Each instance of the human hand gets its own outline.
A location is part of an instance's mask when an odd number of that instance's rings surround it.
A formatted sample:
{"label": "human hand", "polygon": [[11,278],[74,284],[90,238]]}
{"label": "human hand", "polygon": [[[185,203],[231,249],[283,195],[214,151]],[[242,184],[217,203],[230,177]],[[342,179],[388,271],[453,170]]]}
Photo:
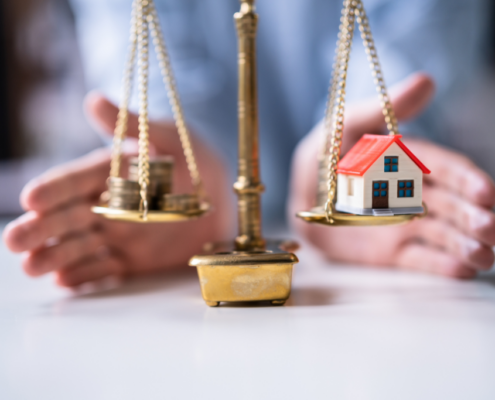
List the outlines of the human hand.
{"label": "human hand", "polygon": [[[218,155],[194,137],[193,145],[206,190],[213,207],[223,212],[214,212],[199,220],[169,224],[134,224],[106,220],[92,213],[90,207],[96,203],[101,193],[106,190],[106,181],[109,174],[110,154],[109,149],[100,149],[79,159],[51,170],[29,183],[22,192],[21,202],[27,213],[8,225],[4,232],[4,240],[11,251],[24,253],[23,268],[28,275],[35,277],[54,272],[58,285],[69,287],[75,287],[88,282],[95,282],[110,277],[119,279],[126,276],[185,265],[191,256],[201,251],[202,245],[209,240],[223,240],[231,225],[231,206],[225,169]],[[179,194],[192,191],[189,175],[175,127],[172,123],[150,123],[150,139],[155,153],[172,155],[175,159],[175,188]],[[100,95],[89,94],[86,101],[87,114],[99,128],[108,133],[113,132],[118,111],[116,107]],[[136,115],[130,115],[128,136],[138,137],[138,123]]]}
{"label": "human hand", "polygon": [[[429,209],[428,217],[402,226],[376,227],[340,227],[336,228],[312,225],[293,218],[295,228],[300,234],[332,260],[423,271],[458,278],[473,278],[477,271],[489,270],[495,261],[492,248],[495,244],[495,216],[492,211],[495,204],[495,184],[489,176],[463,155],[426,141],[415,139],[403,139],[404,143],[433,172],[426,176],[423,188],[423,197]],[[317,182],[317,155],[323,141],[323,125],[319,126],[301,142],[294,156],[289,210],[291,214],[314,207]],[[391,90],[392,101],[398,120],[405,120],[417,115],[429,101],[434,91],[434,85],[430,78],[422,74],[415,74]],[[348,150],[364,133],[382,133],[384,129],[383,116],[377,103],[365,102],[350,107],[346,115],[346,126],[344,136],[344,151]]]}

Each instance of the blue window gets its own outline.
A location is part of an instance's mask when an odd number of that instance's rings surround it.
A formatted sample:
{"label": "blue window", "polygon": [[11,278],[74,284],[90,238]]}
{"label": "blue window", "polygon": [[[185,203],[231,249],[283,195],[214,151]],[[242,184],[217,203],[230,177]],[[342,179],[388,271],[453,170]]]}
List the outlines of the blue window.
{"label": "blue window", "polygon": [[388,188],[387,187],[387,183],[386,182],[382,182],[381,184],[381,188],[384,189]]}
{"label": "blue window", "polygon": [[414,197],[414,181],[412,180],[406,180],[402,181],[398,181],[398,197],[401,198],[410,198]]}
{"label": "blue window", "polygon": [[380,192],[378,191],[374,191],[373,195],[375,196],[373,197],[379,197],[380,196]]}
{"label": "blue window", "polygon": [[384,160],[384,171],[387,172],[398,172],[398,157],[396,156],[393,156],[389,157],[385,157]]}
{"label": "blue window", "polygon": [[379,189],[380,188],[380,184],[378,183],[374,183],[373,187],[375,188],[373,189]]}
{"label": "blue window", "polygon": [[387,195],[387,191],[381,191],[381,195],[382,197],[386,197]]}

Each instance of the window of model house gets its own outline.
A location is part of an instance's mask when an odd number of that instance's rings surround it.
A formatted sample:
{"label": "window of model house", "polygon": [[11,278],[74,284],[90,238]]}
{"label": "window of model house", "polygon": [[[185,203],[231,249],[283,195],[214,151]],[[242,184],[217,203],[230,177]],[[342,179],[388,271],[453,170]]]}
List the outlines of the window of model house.
{"label": "window of model house", "polygon": [[401,198],[409,198],[414,197],[414,181],[412,180],[402,180],[398,181],[398,197]]}
{"label": "window of model house", "polygon": [[396,156],[389,156],[384,158],[384,171],[387,172],[398,172],[398,166],[399,168],[398,161],[398,157]]}

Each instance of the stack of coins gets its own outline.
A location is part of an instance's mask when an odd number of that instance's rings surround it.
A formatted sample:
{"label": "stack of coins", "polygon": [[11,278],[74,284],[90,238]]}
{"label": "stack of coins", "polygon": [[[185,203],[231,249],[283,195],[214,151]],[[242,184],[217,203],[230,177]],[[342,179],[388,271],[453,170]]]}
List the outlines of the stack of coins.
{"label": "stack of coins", "polygon": [[178,195],[170,194],[166,194],[159,199],[158,205],[159,209],[163,211],[174,212],[185,212],[197,210],[199,209],[200,205],[199,197],[194,194],[182,194]]}
{"label": "stack of coins", "polygon": [[135,181],[112,177],[109,181],[109,191],[108,189],[109,197],[108,206],[113,209],[130,210],[138,210],[140,205],[140,185]]}
{"label": "stack of coins", "polygon": [[[163,157],[158,157],[150,160],[149,163],[150,183],[148,189],[148,193],[151,199],[151,209],[157,209],[159,200],[163,195],[172,193],[172,186],[174,162],[172,157],[165,156]],[[138,181],[139,176],[138,157],[130,159],[129,174],[129,180]]]}

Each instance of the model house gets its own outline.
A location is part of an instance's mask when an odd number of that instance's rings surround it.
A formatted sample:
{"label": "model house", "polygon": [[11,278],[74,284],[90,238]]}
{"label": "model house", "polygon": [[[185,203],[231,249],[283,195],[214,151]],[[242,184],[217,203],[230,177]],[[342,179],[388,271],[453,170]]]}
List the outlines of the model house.
{"label": "model house", "polygon": [[402,143],[400,135],[391,136],[365,134],[358,142],[343,158],[338,165],[338,188],[336,209],[339,211],[363,215],[386,215],[423,213],[422,196],[423,174],[431,173],[412,152]]}

